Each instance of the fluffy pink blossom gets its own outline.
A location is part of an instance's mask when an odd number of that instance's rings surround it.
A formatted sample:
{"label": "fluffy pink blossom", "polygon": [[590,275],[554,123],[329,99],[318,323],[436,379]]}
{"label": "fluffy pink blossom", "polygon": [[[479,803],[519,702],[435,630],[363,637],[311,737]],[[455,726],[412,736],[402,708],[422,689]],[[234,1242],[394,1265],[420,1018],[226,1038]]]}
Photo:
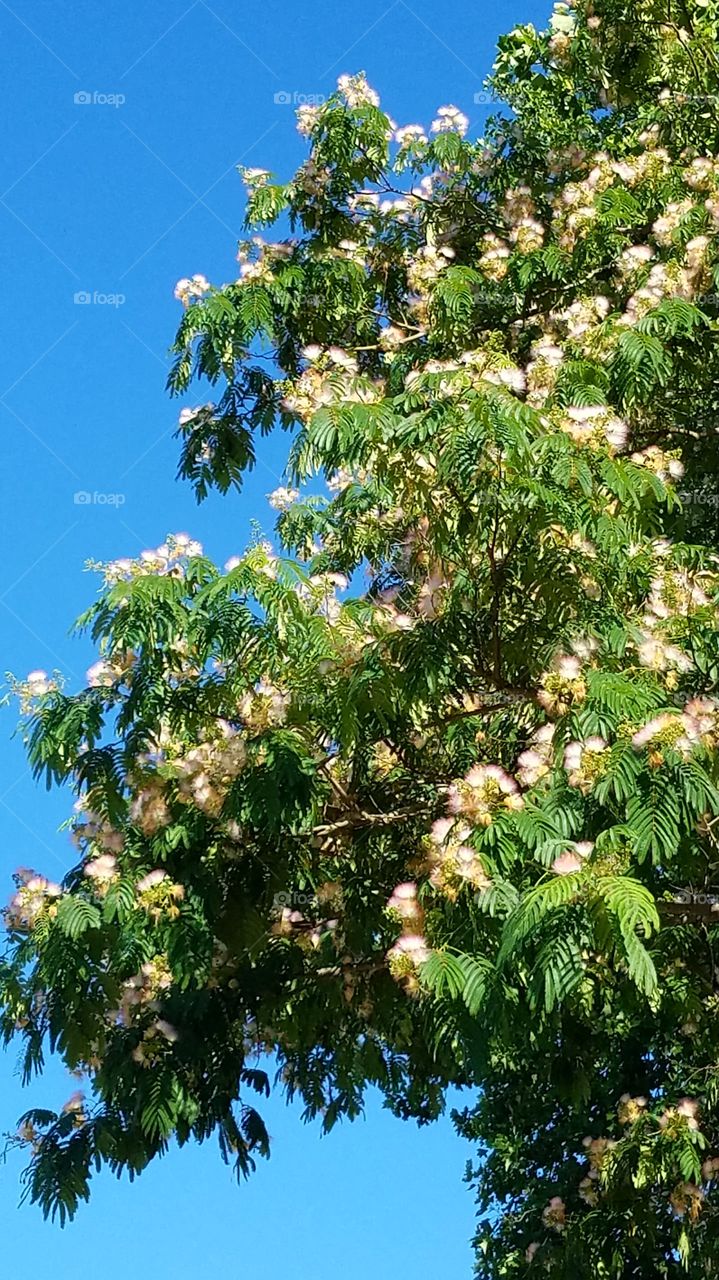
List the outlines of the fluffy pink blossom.
{"label": "fluffy pink blossom", "polygon": [[105,883],[113,879],[118,870],[116,857],[109,853],[105,853],[95,857],[85,864],[83,871],[83,875],[100,883]]}
{"label": "fluffy pink blossom", "polygon": [[568,850],[556,858],[552,863],[551,870],[558,875],[566,875],[574,873],[582,869],[582,858],[574,852]]}
{"label": "fluffy pink blossom", "polygon": [[403,919],[413,919],[422,913],[417,900],[417,885],[413,882],[407,882],[396,886],[387,904],[388,908],[397,911]]}
{"label": "fluffy pink blossom", "polygon": [[165,872],[158,869],[151,871],[138,881],[136,887],[139,893],[146,893],[160,884],[168,878]]}

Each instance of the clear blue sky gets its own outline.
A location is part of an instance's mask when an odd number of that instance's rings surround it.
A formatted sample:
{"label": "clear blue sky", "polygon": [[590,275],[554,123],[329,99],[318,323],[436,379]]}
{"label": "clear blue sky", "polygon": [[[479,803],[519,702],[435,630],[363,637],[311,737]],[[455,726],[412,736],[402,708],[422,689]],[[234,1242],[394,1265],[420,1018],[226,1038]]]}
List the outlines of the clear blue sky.
{"label": "clear blue sky", "polygon": [[[4,161],[0,185],[0,244],[4,331],[0,345],[1,503],[7,556],[0,594],[1,667],[22,676],[32,668],[61,669],[76,688],[93,656],[67,629],[96,591],[83,562],[136,554],[173,531],[189,530],[220,563],[243,548],[252,518],[271,528],[265,494],[277,485],[286,440],[270,440],[241,497],[211,498],[198,509],[190,490],[174,481],[178,445],[172,438],[179,407],[164,395],[168,346],[181,313],[172,293],[176,279],[199,271],[218,284],[233,277],[244,195],[236,164],[258,165],[288,176],[305,153],[290,107],[274,95],[329,94],[340,72],[363,69],[397,123],[430,122],[438,104],[456,103],[479,133],[488,108],[473,102],[491,65],[496,36],[521,21],[543,22],[550,7],[528,0],[465,3],[460,0],[311,0],[243,5],[234,0],[72,0],[0,0]],[[0,1229],[6,1274],[28,1273],[36,1280],[71,1280],[98,1267],[106,1280],[152,1271],[154,1280],[293,1275],[298,1280],[469,1277],[473,1203],[461,1180],[468,1151],[445,1122],[423,1131],[393,1120],[371,1099],[366,1119],[322,1139],[276,1098],[267,1107],[275,1154],[238,1190],[212,1144],[172,1154],[133,1185],[105,1175],[96,1180],[93,1201],[63,1233],[28,1206],[18,1210],[20,1159],[12,1157],[0,1174]],[[67,838],[56,830],[67,815],[69,797],[40,791],[29,779],[11,708],[0,713],[0,878],[7,898],[13,869],[27,864],[59,877],[73,861]],[[23,1096],[11,1053],[0,1059],[0,1131],[8,1131],[31,1100],[60,1105],[70,1091],[57,1067]],[[122,505],[74,502],[76,492],[122,496]],[[123,303],[73,301],[82,290],[98,298],[123,294]]]}

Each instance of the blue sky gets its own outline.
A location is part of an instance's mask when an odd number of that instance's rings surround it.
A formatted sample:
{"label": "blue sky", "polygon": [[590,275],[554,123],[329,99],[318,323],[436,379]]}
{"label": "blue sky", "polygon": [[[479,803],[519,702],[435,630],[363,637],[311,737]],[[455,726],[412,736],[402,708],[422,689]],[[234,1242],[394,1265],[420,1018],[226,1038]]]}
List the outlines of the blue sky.
{"label": "blue sky", "polygon": [[[341,72],[363,69],[397,123],[430,122],[437,106],[455,102],[480,134],[488,108],[474,100],[491,65],[497,35],[521,21],[543,22],[547,12],[533,0],[469,4],[464,0],[318,0],[245,6],[234,0],[74,0],[71,6],[52,0],[0,0],[4,161],[0,187],[0,244],[4,334],[0,343],[0,422],[4,454],[0,483],[7,562],[0,591],[0,667],[21,676],[33,668],[60,669],[75,688],[93,657],[85,642],[67,635],[72,622],[95,594],[84,561],[134,555],[172,531],[188,530],[220,563],[243,548],[253,519],[272,527],[265,496],[279,481],[286,439],[270,439],[241,496],[212,497],[198,509],[188,488],[176,482],[177,444],[172,438],[179,407],[164,395],[168,348],[181,312],[172,292],[177,278],[200,271],[217,284],[232,279],[244,205],[237,163],[267,167],[287,177],[305,154],[287,98],[329,94]],[[470,1276],[473,1204],[461,1181],[469,1151],[446,1122],[421,1131],[392,1119],[371,1099],[365,1120],[322,1138],[275,1098],[266,1107],[275,1154],[238,1190],[212,1145],[173,1153],[134,1184],[97,1178],[92,1202],[63,1233],[28,1206],[18,1210],[20,1158],[10,1157],[0,1180],[0,1230],[8,1275],[22,1270],[39,1280],[69,1280],[97,1265],[108,1280],[151,1267],[155,1280],[217,1274],[241,1280],[257,1273],[307,1280],[412,1277],[416,1280]],[[56,830],[67,815],[69,797],[42,792],[29,778],[11,707],[0,712],[0,894],[8,897],[12,870],[28,864],[58,878],[73,862],[67,838]],[[23,1095],[12,1051],[1,1059],[0,1131],[9,1131],[30,1101],[62,1104],[69,1091],[57,1067]]]}

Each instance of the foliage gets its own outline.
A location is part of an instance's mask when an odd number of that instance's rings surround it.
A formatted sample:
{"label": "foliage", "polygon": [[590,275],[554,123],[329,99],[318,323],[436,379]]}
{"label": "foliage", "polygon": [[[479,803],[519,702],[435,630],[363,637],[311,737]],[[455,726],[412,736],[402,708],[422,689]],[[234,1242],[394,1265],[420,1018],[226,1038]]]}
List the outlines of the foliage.
{"label": "foliage", "polygon": [[441,1112],[449,1083],[475,1085],[481,1101],[456,1121],[478,1148],[478,1276],[641,1277],[711,1275],[719,1242],[719,1091],[714,892],[719,804],[719,566],[716,517],[719,164],[716,1],[586,0],[556,7],[547,33],[523,26],[501,40],[492,90],[512,109],[470,142],[461,111],[443,107],[431,129],[393,126],[362,77],[344,77],[326,105],[299,111],[311,154],[288,184],[248,169],[248,231],[288,223],[291,238],[242,242],[239,280],[217,289],[198,276],[177,285],[185,308],[170,385],[175,394],[206,378],[216,401],[180,414],[181,471],[199,494],[240,486],[260,436],[278,425],[292,433],[286,486],[276,492],[277,546],[259,540],[220,571],[185,534],[140,558],[104,565],[101,595],[84,619],[100,650],[84,691],[70,695],[38,672],[22,685],[30,759],[39,777],[75,788],[78,865],[61,886],[24,871],[6,916],[11,940],[1,974],[5,1036],[23,1039],[27,1074],[41,1067],[46,1044],[89,1078],[93,1097],[23,1118],[19,1140],[30,1144],[29,1193],[46,1211],[72,1215],[97,1166],[138,1172],[169,1143],[218,1134],[223,1155],[246,1174],[268,1139],[251,1097],[270,1088],[262,1063],[272,1054],[282,1085],[327,1127],[359,1112],[367,1083],[378,1085],[395,1113],[427,1122]]}

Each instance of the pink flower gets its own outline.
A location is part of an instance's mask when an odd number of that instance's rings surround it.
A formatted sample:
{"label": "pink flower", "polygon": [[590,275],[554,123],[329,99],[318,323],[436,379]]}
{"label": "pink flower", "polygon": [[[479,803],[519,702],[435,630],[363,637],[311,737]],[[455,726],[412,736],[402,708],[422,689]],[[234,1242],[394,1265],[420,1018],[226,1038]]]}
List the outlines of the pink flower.
{"label": "pink flower", "polygon": [[556,858],[552,864],[551,869],[557,875],[565,875],[574,873],[581,870],[583,864],[580,856],[576,853],[568,850]]}
{"label": "pink flower", "polygon": [[136,887],[139,893],[145,893],[152,889],[167,879],[166,873],[158,869],[156,869],[146,874],[137,884]]}
{"label": "pink flower", "polygon": [[687,1119],[689,1127],[693,1129],[698,1129],[698,1123],[696,1118],[699,1110],[699,1105],[698,1101],[684,1096],[678,1103],[676,1107],[677,1113]]}
{"label": "pink flower", "polygon": [[154,1024],[154,1028],[170,1043],[176,1042],[179,1037],[179,1033],[175,1027],[167,1021],[163,1019],[157,1019]]}
{"label": "pink flower", "polygon": [[397,941],[387,954],[389,960],[400,960],[407,957],[416,968],[425,962],[431,954],[425,938],[421,935],[413,934],[404,934]]}
{"label": "pink flower", "polygon": [[64,1114],[75,1112],[80,1112],[83,1108],[85,1096],[82,1091],[75,1091],[70,1097],[63,1106],[62,1110]]}
{"label": "pink flower", "polygon": [[645,746],[655,737],[664,731],[680,724],[679,716],[675,713],[663,713],[646,723],[643,728],[635,733],[632,738],[632,745],[635,750],[640,750]]}
{"label": "pink flower", "polygon": [[115,858],[112,854],[107,853],[98,856],[86,863],[83,869],[83,874],[87,877],[95,880],[101,883],[111,880],[117,873],[117,862]]}
{"label": "pink flower", "polygon": [[594,848],[594,842],[590,841],[583,841],[579,842],[574,842],[574,851],[583,859],[589,856],[592,852]]}
{"label": "pink flower", "polygon": [[455,825],[454,819],[450,818],[440,818],[434,822],[430,833],[432,841],[437,844],[443,844],[449,835]]}
{"label": "pink flower", "polygon": [[566,1207],[563,1199],[559,1196],[555,1196],[550,1199],[549,1203],[545,1208],[542,1215],[543,1221],[545,1225],[559,1232],[563,1231],[566,1224]]}
{"label": "pink flower", "polygon": [[559,654],[554,661],[554,666],[556,670],[562,678],[570,680],[578,679],[581,673],[581,663],[578,657],[573,655]]}
{"label": "pink flower", "polygon": [[408,934],[402,936],[398,941],[397,945],[400,950],[411,955],[417,964],[424,962],[428,957],[430,953],[425,938],[421,935],[416,935]]}
{"label": "pink flower", "polygon": [[396,887],[388,901],[388,907],[398,912],[403,919],[411,919],[421,914],[421,909],[417,901],[417,886],[413,881],[400,884]]}

